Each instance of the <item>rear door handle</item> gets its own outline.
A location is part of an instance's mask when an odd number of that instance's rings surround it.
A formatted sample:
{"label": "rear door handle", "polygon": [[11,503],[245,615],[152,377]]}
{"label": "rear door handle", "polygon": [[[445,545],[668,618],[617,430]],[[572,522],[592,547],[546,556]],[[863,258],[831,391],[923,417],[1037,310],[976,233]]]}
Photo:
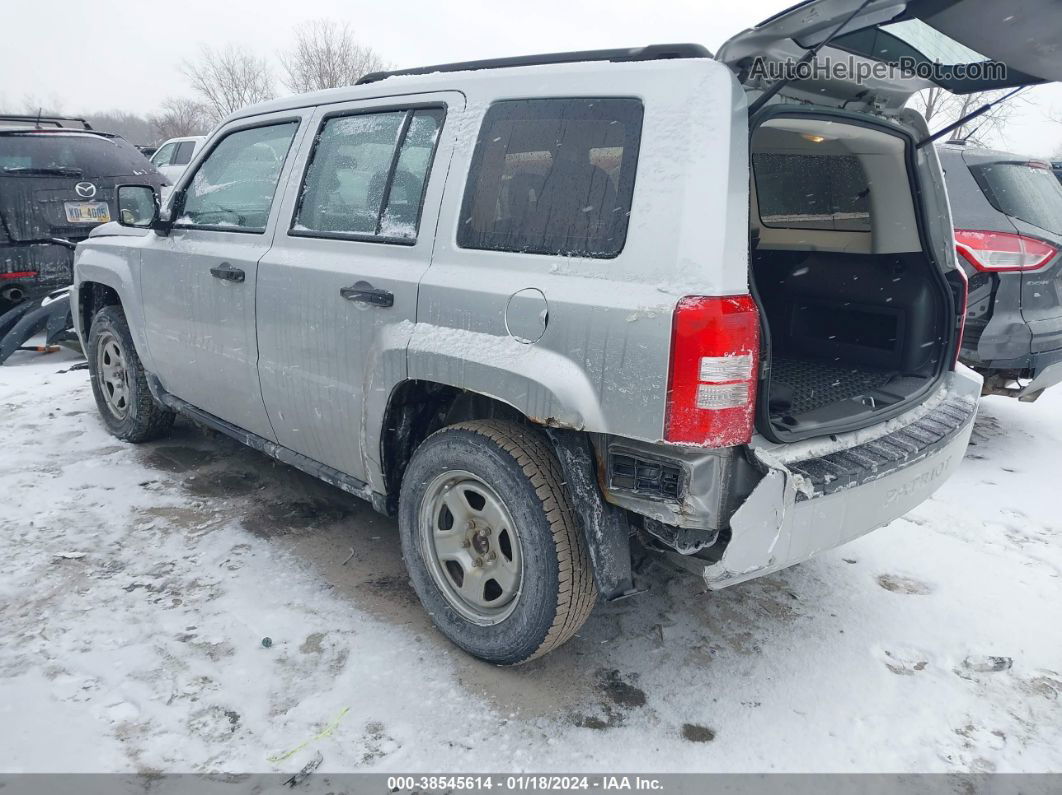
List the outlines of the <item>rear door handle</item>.
{"label": "rear door handle", "polygon": [[229,263],[223,262],[218,266],[210,269],[211,275],[218,279],[236,282],[245,282],[245,274],[244,270],[234,267]]}
{"label": "rear door handle", "polygon": [[347,300],[364,303],[384,308],[393,306],[394,300],[393,294],[385,289],[372,287],[368,282],[360,281],[353,286],[340,288],[340,295]]}

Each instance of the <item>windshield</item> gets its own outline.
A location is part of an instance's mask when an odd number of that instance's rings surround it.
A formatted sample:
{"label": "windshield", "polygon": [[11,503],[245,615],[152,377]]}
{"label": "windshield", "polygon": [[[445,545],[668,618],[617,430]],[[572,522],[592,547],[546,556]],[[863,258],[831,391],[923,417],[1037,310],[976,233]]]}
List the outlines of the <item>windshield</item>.
{"label": "windshield", "polygon": [[998,210],[1009,216],[1058,234],[1062,234],[1062,185],[1048,167],[1022,163],[1009,163],[1003,162],[969,167],[990,203]]}
{"label": "windshield", "polygon": [[123,139],[81,134],[47,133],[26,132],[0,135],[0,176],[25,176],[52,175],[91,178],[150,174],[155,170],[138,150]]}

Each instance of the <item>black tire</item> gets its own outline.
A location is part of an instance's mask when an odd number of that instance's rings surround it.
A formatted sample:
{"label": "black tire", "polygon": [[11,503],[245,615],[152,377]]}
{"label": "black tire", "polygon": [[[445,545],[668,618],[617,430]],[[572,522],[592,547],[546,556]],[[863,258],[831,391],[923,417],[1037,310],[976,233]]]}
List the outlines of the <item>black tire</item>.
{"label": "black tire", "polygon": [[[98,310],[91,322],[86,351],[94,397],[102,419],[110,433],[119,439],[133,443],[150,441],[168,435],[176,414],[155,402],[148,387],[144,370],[135,349],[126,319],[120,306],[110,305]],[[101,379],[101,346],[112,342],[117,345],[122,358],[124,377],[124,411],[112,410],[113,390]]]}
{"label": "black tire", "polygon": [[[506,665],[523,663],[554,650],[572,637],[587,619],[598,599],[588,554],[557,459],[543,438],[530,428],[506,421],[487,420],[461,423],[436,432],[417,448],[405,473],[399,500],[399,523],[403,555],[413,585],[423,605],[442,634],[471,655],[492,663]],[[522,575],[510,614],[487,626],[473,622],[456,610],[424,556],[432,553],[425,535],[424,512],[431,514],[429,486],[454,471],[469,473],[493,490],[518,528],[517,542]]]}

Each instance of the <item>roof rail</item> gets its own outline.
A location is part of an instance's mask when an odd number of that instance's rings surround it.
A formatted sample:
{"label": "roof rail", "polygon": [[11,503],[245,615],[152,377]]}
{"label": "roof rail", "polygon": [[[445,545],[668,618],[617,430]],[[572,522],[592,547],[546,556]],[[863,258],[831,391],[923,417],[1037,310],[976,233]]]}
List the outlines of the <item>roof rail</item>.
{"label": "roof rail", "polygon": [[693,58],[712,58],[712,53],[700,44],[682,43],[678,44],[660,44],[637,48],[591,50],[510,57],[434,65],[399,70],[371,72],[361,77],[356,84],[360,85],[379,81],[394,76],[419,75],[443,72],[450,72],[583,62],[599,62],[603,61],[622,62]]}
{"label": "roof rail", "polygon": [[83,118],[75,117],[50,116],[44,115],[20,115],[0,114],[0,122],[16,122],[33,124],[37,129],[46,126],[58,128],[62,128],[70,126],[67,122],[73,122],[81,125],[82,129],[89,130],[93,129],[89,122]]}

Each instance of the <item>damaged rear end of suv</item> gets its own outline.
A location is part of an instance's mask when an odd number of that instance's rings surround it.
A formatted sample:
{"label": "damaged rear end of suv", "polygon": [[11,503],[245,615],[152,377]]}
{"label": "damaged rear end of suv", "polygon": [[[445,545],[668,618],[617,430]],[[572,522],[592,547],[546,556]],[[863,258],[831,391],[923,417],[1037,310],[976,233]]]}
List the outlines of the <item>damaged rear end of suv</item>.
{"label": "damaged rear end of suv", "polygon": [[[693,418],[672,441],[715,448],[745,442],[722,451],[690,449],[661,481],[677,485],[678,499],[652,513],[626,497],[619,502],[644,514],[641,527],[672,560],[704,577],[709,588],[720,588],[783,568],[888,523],[922,502],[956,470],[969,440],[981,378],[957,362],[966,309],[967,280],[955,257],[946,189],[931,135],[922,116],[905,106],[912,93],[935,85],[960,94],[1057,80],[1059,68],[1043,55],[1034,27],[1016,22],[1014,37],[983,35],[1003,12],[985,2],[883,4],[805,2],[729,40],[716,57],[733,68],[747,94],[748,113],[736,112],[734,137],[746,130],[749,156],[748,296],[735,296],[696,317],[698,303],[683,299],[675,310],[669,398],[669,433]],[[624,462],[622,482],[639,489],[638,473],[665,472],[667,454],[646,445]],[[830,62],[834,68],[772,79],[770,66]],[[903,56],[908,70],[874,70]],[[1058,13],[1045,10],[1044,29],[1058,29]],[[962,69],[958,66],[991,62],[998,68]]]}
{"label": "damaged rear end of suv", "polygon": [[[161,209],[148,189],[123,185],[118,224],[100,227],[78,251],[73,311],[86,346],[100,415],[117,438],[143,442],[166,433],[177,411],[365,499],[396,520],[414,591],[441,632],[469,653],[494,663],[515,665],[545,654],[575,635],[599,598],[610,601],[637,593],[631,554],[634,538],[719,589],[793,565],[888,523],[928,498],[960,465],[972,430],[982,378],[957,362],[966,298],[943,177],[926,121],[904,104],[919,89],[982,91],[1061,77],[1052,44],[1061,19],[1055,3],[986,41],[1005,13],[986,0],[933,2],[814,0],[730,39],[716,56],[694,44],[550,54],[438,65],[367,75],[354,87],[247,108],[221,124]],[[760,66],[851,59],[848,70],[774,78]],[[945,58],[1006,61],[1010,74],[974,79]],[[870,68],[900,52],[928,66],[931,78]]]}
{"label": "damaged rear end of suv", "polygon": [[115,189],[116,184],[142,184],[160,188],[165,180],[133,146],[119,136],[94,130],[83,119],[37,116],[0,116],[0,314],[23,300],[34,300],[72,283],[72,245],[87,238],[91,229],[116,217],[117,207]]}
{"label": "damaged rear end of suv", "polygon": [[[118,183],[147,185],[158,191],[165,180],[135,147],[117,135],[94,130],[85,119],[67,117],[0,115],[0,366],[17,350],[55,351],[55,343],[76,342],[67,299],[76,244],[87,238],[91,230],[116,216],[116,187]],[[26,348],[27,341],[43,331],[45,345]]]}

